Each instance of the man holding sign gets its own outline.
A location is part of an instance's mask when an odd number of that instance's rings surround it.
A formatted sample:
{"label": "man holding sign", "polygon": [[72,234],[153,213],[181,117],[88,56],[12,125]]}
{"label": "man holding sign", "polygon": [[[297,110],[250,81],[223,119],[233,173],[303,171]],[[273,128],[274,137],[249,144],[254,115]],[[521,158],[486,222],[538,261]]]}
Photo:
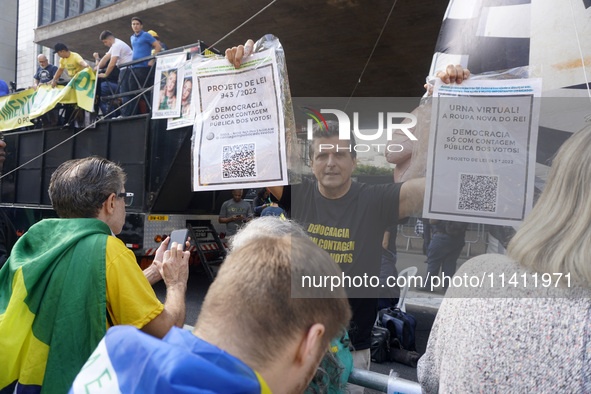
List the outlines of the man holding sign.
{"label": "man holding sign", "polygon": [[[303,225],[311,239],[330,254],[353,284],[365,277],[379,276],[381,255],[381,240],[386,227],[421,210],[425,187],[425,178],[412,179],[402,183],[383,185],[371,185],[354,182],[351,177],[357,163],[354,138],[352,134],[349,140],[339,138],[339,125],[335,122],[327,122],[326,127],[315,125],[309,153],[313,172],[316,180],[305,180],[301,183],[287,188],[282,186],[269,188],[283,206],[291,206],[292,218]],[[350,323],[349,334],[354,350],[353,354],[355,367],[369,370],[370,360],[371,331],[375,320],[377,305],[376,289],[346,284],[353,317]],[[253,45],[252,39],[244,45],[226,50],[226,58],[238,69],[244,57],[248,56]],[[460,66],[448,66],[447,70],[437,75],[446,83],[453,81],[460,83],[470,74]],[[348,387],[348,392],[356,392],[364,388]]]}

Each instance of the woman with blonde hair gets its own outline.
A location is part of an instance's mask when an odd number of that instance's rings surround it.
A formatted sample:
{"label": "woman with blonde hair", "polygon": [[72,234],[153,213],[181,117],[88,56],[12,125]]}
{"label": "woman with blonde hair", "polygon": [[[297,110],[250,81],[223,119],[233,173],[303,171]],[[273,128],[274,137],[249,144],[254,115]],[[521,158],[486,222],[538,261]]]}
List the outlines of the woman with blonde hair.
{"label": "woman with blonde hair", "polygon": [[570,136],[555,157],[546,187],[533,209],[508,245],[508,256],[490,254],[478,256],[465,263],[456,275],[465,279],[461,287],[450,287],[436,317],[425,355],[419,360],[418,371],[419,380],[425,392],[591,392],[591,243],[591,125]]}
{"label": "woman with blonde hair", "polygon": [[158,109],[161,110],[174,109],[176,105],[177,83],[177,69],[169,70],[165,80],[164,85],[161,89],[160,94],[160,100]]}

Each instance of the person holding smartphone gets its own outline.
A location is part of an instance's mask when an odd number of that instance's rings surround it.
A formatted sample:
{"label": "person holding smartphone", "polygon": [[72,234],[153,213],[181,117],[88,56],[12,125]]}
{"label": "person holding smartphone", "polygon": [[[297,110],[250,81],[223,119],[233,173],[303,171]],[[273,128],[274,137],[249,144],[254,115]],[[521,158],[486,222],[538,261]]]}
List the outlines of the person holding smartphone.
{"label": "person holding smartphone", "polygon": [[234,189],[232,193],[233,198],[224,202],[221,208],[219,218],[219,223],[226,224],[226,235],[231,236],[235,235],[242,224],[253,219],[253,212],[251,204],[242,199],[243,191],[242,189]]}
{"label": "person holding smartphone", "polygon": [[[185,318],[185,296],[187,284],[189,252],[183,250],[185,245],[173,243],[170,251],[165,251],[171,239],[166,239],[157,250],[153,265],[142,272],[134,255],[116,235],[122,231],[126,216],[125,207],[131,205],[133,194],[125,189],[126,174],[121,167],[101,157],[94,156],[64,162],[53,172],[49,186],[49,194],[53,207],[60,218],[45,219],[35,224],[20,238],[0,273],[0,391],[12,392],[23,383],[33,390],[50,389],[64,394],[109,327],[120,325],[133,326],[156,338],[163,338],[173,326],[183,327]],[[163,305],[157,298],[151,285],[161,279],[166,283],[166,300]]]}

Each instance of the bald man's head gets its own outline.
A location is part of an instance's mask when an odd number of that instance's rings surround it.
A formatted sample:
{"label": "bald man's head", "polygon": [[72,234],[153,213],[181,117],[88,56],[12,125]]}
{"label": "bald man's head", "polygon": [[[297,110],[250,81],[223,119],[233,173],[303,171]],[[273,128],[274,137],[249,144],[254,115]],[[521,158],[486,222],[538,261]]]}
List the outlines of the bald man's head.
{"label": "bald man's head", "polygon": [[38,57],[38,62],[40,66],[44,68],[47,67],[48,63],[48,61],[47,57],[43,54],[39,54]]}

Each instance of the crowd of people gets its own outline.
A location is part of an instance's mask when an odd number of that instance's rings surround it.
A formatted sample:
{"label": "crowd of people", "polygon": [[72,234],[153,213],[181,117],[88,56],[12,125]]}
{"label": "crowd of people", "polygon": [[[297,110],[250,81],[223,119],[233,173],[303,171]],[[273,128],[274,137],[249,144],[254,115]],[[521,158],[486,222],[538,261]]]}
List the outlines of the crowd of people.
{"label": "crowd of people", "polygon": [[[337,392],[360,393],[364,388],[345,383],[351,367],[370,369],[371,334],[380,295],[342,286],[303,287],[303,277],[381,276],[384,249],[395,256],[391,235],[393,226],[422,209],[426,179],[409,177],[410,166],[398,170],[403,181],[385,185],[367,185],[351,179],[357,162],[356,151],[345,148],[356,140],[340,140],[338,123],[328,121],[325,128],[315,125],[309,151],[313,177],[291,186],[262,188],[253,207],[243,199],[243,189],[232,190],[232,199],[223,203],[219,217],[231,240],[231,250],[207,293],[193,332],[183,330],[189,254],[187,246],[163,240],[150,267],[141,272],[132,253],[116,236],[124,226],[126,202],[134,195],[125,190],[126,175],[118,165],[98,156],[67,161],[58,167],[50,179],[49,196],[59,219],[46,219],[34,225],[19,239],[0,273],[0,349],[0,391],[13,392],[126,392],[301,392],[334,386]],[[586,260],[590,246],[591,212],[587,191],[591,176],[591,126],[574,134],[561,148],[554,161],[546,189],[508,247],[508,256],[482,255],[464,264],[458,274],[481,275],[484,266],[491,273],[513,273],[524,278],[561,274],[554,287],[528,286],[505,288],[491,284],[468,294],[450,287],[434,322],[426,352],[418,363],[418,379],[425,392],[557,391],[582,392],[591,391],[587,348],[591,275]],[[465,229],[450,223],[432,221],[433,237],[428,249],[429,275],[440,271],[453,276]],[[151,34],[143,33],[141,19],[132,18],[133,59],[141,59],[152,46],[157,53],[161,47]],[[110,32],[102,32],[101,39],[111,50],[97,62],[108,78],[123,56],[122,46]],[[59,47],[60,64],[50,83],[55,83],[63,71],[88,66],[64,45]],[[470,74],[460,66],[450,66],[438,76],[445,82],[462,83]],[[227,59],[238,68],[244,56],[244,46],[227,49]],[[158,301],[151,286],[162,279],[166,285],[166,302]],[[137,72],[148,77],[150,64],[139,63]],[[343,347],[348,356],[334,356]]]}
{"label": "crowd of people", "polygon": [[[97,104],[97,112],[101,115],[111,118],[119,116],[130,116],[146,111],[146,102],[151,103],[151,94],[145,94],[135,103],[126,105],[135,95],[125,93],[152,87],[154,80],[154,59],[137,62],[128,66],[128,63],[151,56],[168,49],[165,44],[161,42],[157,33],[153,30],[144,33],[142,20],[135,16],[131,20],[131,28],[133,32],[130,38],[131,46],[114,35],[111,31],[107,30],[100,33],[99,38],[104,45],[110,49],[101,57],[98,52],[92,53],[95,63],[93,68],[97,78],[96,100]],[[59,66],[51,64],[45,54],[38,54],[38,67],[34,75],[32,88],[36,89],[40,86],[47,85],[54,87],[66,84],[68,80],[64,76],[64,70],[70,79],[77,73],[90,65],[77,53],[69,50],[66,44],[58,43],[53,47],[59,58]],[[58,111],[50,111],[41,118],[41,126],[55,126],[59,124]],[[190,102],[190,97],[183,95],[183,99],[186,107]],[[0,82],[0,96],[9,93],[7,88],[4,94]],[[65,123],[68,119],[62,119],[61,123]],[[184,112],[189,111],[183,106]],[[168,87],[166,78],[164,82]]]}

